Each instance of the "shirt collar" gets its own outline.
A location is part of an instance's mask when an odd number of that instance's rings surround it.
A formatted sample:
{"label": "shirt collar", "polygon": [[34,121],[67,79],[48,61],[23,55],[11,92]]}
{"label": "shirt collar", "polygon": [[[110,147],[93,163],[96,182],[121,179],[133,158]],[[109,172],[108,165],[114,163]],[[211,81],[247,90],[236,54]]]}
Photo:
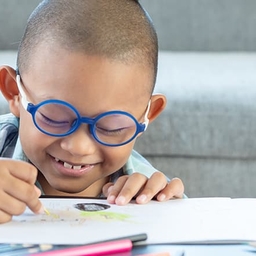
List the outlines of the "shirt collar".
{"label": "shirt collar", "polygon": [[22,149],[21,142],[20,143],[20,138],[18,137],[14,151],[12,158],[13,159],[20,160],[28,162],[29,161],[25,154],[24,153]]}

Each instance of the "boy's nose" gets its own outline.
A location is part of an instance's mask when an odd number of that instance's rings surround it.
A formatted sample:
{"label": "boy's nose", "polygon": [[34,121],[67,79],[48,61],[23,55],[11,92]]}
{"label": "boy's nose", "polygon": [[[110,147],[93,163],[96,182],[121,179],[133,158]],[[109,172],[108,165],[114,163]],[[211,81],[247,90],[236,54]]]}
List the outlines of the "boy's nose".
{"label": "boy's nose", "polygon": [[86,155],[90,155],[94,153],[96,149],[97,145],[97,143],[90,133],[87,125],[81,125],[75,132],[65,137],[61,140],[61,148],[69,152],[70,154],[80,156]]}

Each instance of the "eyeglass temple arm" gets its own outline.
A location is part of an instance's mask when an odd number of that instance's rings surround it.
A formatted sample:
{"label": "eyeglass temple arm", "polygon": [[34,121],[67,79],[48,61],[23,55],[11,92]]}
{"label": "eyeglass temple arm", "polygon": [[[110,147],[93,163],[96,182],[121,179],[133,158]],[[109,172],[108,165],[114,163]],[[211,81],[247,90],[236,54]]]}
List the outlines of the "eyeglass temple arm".
{"label": "eyeglass temple arm", "polygon": [[22,98],[21,99],[22,104],[25,109],[27,109],[28,103],[27,98],[26,100],[26,96],[23,89],[22,89],[20,76],[18,72],[17,73],[16,80],[17,86],[21,95]]}
{"label": "eyeglass temple arm", "polygon": [[149,123],[148,114],[150,109],[151,101],[152,100],[149,100],[146,112],[144,117],[145,121],[144,120],[145,127],[144,131],[146,131],[147,128]]}

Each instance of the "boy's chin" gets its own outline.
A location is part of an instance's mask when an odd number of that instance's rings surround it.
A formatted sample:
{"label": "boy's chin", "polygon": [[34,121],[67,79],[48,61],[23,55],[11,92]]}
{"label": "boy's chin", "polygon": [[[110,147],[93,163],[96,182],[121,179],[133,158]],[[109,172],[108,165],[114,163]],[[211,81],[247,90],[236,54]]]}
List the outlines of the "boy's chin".
{"label": "boy's chin", "polygon": [[86,191],[86,187],[82,186],[84,187],[79,187],[78,189],[77,185],[74,189],[74,187],[59,187],[59,186],[55,188],[58,192],[63,194],[64,195],[74,196],[78,195],[77,196],[83,192],[85,189]]}

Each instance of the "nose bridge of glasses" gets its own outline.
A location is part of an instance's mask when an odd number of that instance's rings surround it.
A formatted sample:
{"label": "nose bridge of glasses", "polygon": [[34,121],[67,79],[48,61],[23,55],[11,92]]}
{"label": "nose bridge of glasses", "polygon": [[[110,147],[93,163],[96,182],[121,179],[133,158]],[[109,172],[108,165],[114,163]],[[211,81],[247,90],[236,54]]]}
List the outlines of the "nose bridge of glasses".
{"label": "nose bridge of glasses", "polygon": [[80,117],[80,122],[84,124],[88,124],[90,126],[94,124],[95,122],[96,121],[92,118],[86,117]]}
{"label": "nose bridge of glasses", "polygon": [[91,133],[90,135],[89,129],[85,129],[82,127],[76,127],[78,128],[74,130],[69,134],[68,135],[70,136],[60,136],[62,137],[61,142],[61,147],[66,150],[69,151],[70,154],[78,156],[86,155],[90,155],[93,154],[96,149],[96,144],[94,138],[92,138]]}

